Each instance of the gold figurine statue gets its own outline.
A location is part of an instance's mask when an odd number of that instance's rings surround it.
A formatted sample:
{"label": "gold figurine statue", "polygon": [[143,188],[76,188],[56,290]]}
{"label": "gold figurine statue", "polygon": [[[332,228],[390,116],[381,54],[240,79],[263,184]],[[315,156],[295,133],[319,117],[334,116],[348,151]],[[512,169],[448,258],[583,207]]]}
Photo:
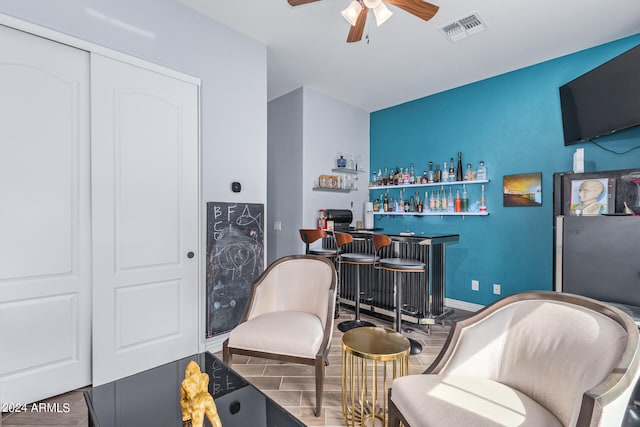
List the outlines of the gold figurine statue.
{"label": "gold figurine statue", "polygon": [[208,392],[208,387],[209,377],[207,373],[202,373],[198,364],[194,361],[190,361],[185,370],[185,378],[182,382],[181,387],[181,403],[183,426],[202,427],[204,422],[204,416],[206,415],[213,427],[222,427],[222,426],[213,397]]}

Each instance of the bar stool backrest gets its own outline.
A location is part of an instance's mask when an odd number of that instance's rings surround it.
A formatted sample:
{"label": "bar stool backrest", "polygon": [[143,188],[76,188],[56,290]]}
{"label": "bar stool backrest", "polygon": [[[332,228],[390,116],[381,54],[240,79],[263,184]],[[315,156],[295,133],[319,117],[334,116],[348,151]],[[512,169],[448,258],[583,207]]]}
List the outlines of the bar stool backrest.
{"label": "bar stool backrest", "polygon": [[378,234],[373,234],[372,237],[376,253],[382,248],[390,245],[392,241],[390,237],[386,235]]}
{"label": "bar stool backrest", "polygon": [[305,253],[309,255],[309,245],[314,242],[320,239],[327,237],[327,233],[325,230],[311,229],[300,229],[299,231],[301,239],[305,244]]}
{"label": "bar stool backrest", "polygon": [[349,234],[345,233],[337,232],[333,232],[336,241],[338,252],[342,249],[343,246],[349,243],[353,242],[353,236]]}

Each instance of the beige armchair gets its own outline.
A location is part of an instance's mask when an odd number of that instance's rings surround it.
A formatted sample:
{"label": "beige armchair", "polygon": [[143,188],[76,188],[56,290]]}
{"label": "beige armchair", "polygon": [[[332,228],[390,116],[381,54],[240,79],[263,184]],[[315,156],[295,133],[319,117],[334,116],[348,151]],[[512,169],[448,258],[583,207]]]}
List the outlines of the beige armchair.
{"label": "beige armchair", "polygon": [[552,427],[557,426],[620,426],[639,373],[638,328],[630,317],[612,306],[587,298],[569,294],[539,291],[516,294],[492,304],[469,318],[454,325],[442,351],[424,374],[408,376],[395,380],[389,393],[389,427],[397,427],[401,424],[408,427],[443,426],[471,426],[475,427],[516,426]]}
{"label": "beige armchair", "polygon": [[223,358],[226,365],[231,365],[233,353],[315,366],[316,388],[316,402],[315,415],[320,416],[325,370],[333,329],[337,274],[332,262],[323,257],[308,255],[282,257],[270,265],[254,283],[248,304],[243,318],[237,327],[233,329],[223,345]]}

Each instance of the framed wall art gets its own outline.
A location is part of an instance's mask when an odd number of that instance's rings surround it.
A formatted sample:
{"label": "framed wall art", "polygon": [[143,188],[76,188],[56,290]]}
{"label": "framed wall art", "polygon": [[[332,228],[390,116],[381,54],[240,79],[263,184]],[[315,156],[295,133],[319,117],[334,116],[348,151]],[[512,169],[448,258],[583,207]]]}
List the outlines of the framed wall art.
{"label": "framed wall art", "polygon": [[538,206],[542,206],[542,173],[538,172],[536,173],[531,173],[511,175],[505,175],[503,179],[503,205],[506,207],[517,207]]}

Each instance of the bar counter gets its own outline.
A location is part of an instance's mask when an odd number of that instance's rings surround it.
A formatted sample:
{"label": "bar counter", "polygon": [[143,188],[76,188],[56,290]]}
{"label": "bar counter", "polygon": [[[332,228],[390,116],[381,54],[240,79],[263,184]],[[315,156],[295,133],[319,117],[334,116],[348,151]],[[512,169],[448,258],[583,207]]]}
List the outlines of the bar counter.
{"label": "bar counter", "polygon": [[[459,234],[399,235],[385,234],[392,239],[392,244],[380,250],[378,254],[381,258],[400,257],[418,260],[426,265],[425,273],[413,273],[405,275],[403,294],[403,304],[412,314],[403,314],[403,320],[423,325],[434,324],[450,314],[451,310],[446,308],[444,302],[445,297],[446,245],[459,242]],[[386,316],[395,317],[394,278],[393,272],[378,269],[368,266],[362,266],[360,275],[361,283],[361,309],[369,311],[374,315],[379,314]],[[355,306],[355,295],[356,266],[343,263],[340,267],[340,303]],[[355,240],[344,247],[344,252],[375,253],[371,237],[372,232],[363,231],[349,231]],[[327,238],[324,243],[325,247],[336,247],[333,238]]]}

